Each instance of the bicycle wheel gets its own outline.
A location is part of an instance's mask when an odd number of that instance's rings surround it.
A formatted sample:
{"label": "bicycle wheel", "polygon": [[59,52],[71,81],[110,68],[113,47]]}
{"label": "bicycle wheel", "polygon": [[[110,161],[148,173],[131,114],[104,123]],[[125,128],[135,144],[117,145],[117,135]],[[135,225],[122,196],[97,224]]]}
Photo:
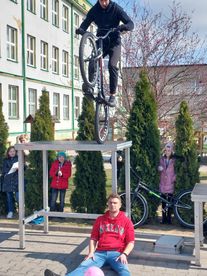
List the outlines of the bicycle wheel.
{"label": "bicycle wheel", "polygon": [[184,190],[186,191],[182,191],[176,198],[175,204],[174,207],[174,212],[175,216],[181,225],[188,228],[194,228],[194,204],[191,200],[191,194],[192,190]]}
{"label": "bicycle wheel", "polygon": [[[148,205],[146,199],[140,194],[136,194],[135,196],[132,192],[131,195],[131,219],[135,228],[144,224],[148,216]],[[120,194],[122,205],[121,210],[124,211],[126,210],[126,193],[124,193]]]}
{"label": "bicycle wheel", "polygon": [[102,144],[106,141],[108,133],[109,127],[109,106],[103,103],[97,102],[96,105],[95,122],[95,137],[96,141],[100,144]]}
{"label": "bicycle wheel", "polygon": [[98,59],[94,58],[98,55],[96,43],[94,37],[91,33],[87,32],[82,36],[80,43],[79,52],[79,61],[81,74],[84,82],[88,87],[93,88],[95,85],[97,81],[98,75]]}

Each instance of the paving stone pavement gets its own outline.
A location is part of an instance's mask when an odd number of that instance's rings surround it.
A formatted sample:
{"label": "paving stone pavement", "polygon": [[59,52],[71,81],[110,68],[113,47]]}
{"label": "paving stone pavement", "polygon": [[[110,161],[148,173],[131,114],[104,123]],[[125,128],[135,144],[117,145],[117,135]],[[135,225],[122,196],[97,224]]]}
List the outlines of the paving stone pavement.
{"label": "paving stone pavement", "polygon": [[[84,233],[76,231],[50,231],[47,235],[40,230],[27,229],[25,238],[26,244],[26,249],[19,249],[19,241],[18,230],[13,228],[0,227],[0,276],[43,276],[45,268],[50,268],[62,276],[68,271],[73,270],[81,261],[86,253],[89,240],[89,233]],[[131,272],[131,276],[176,276],[180,275],[185,276],[207,276],[207,247],[205,244],[204,247],[201,251],[201,267],[195,266],[193,263],[180,261],[174,261],[151,258],[138,258],[133,256],[129,258],[129,267]],[[141,234],[139,230],[136,234],[136,244],[140,245],[142,242],[142,248],[144,248],[146,243],[139,240]],[[115,276],[117,274],[108,268],[104,269],[105,276]],[[150,235],[149,230],[147,234],[149,236]]]}

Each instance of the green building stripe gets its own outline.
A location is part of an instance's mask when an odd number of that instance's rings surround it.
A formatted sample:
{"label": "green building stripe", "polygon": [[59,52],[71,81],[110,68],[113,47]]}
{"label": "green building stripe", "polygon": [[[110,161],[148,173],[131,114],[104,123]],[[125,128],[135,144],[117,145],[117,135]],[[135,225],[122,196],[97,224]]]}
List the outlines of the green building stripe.
{"label": "green building stripe", "polygon": [[[26,108],[26,63],[25,46],[25,24],[24,7],[24,0],[22,0],[21,3],[21,10],[22,28],[22,68],[23,86],[23,117],[24,119],[23,122],[26,118],[26,113],[27,115]],[[26,134],[27,131],[27,126],[24,122],[23,124],[23,129]]]}

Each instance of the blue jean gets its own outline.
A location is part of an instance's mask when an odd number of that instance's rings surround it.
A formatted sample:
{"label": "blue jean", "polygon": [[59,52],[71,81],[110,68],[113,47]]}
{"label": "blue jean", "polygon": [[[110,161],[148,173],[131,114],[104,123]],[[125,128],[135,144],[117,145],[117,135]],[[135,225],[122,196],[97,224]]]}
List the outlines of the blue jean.
{"label": "blue jean", "polygon": [[116,271],[120,276],[130,276],[130,273],[127,265],[123,264],[119,261],[116,261],[117,257],[121,256],[120,255],[120,252],[114,251],[96,251],[94,255],[95,260],[94,260],[91,258],[82,262],[76,269],[69,273],[64,276],[84,276],[84,274],[89,267],[94,266],[101,268],[103,265],[108,264],[110,265],[112,269]]}
{"label": "blue jean", "polygon": [[56,189],[52,188],[51,191],[51,202],[50,207],[51,211],[57,211],[56,208],[56,203],[58,196],[58,191],[60,194],[60,209],[59,211],[63,212],[64,209],[65,197],[66,190],[64,189]]}
{"label": "blue jean", "polygon": [[[14,212],[14,203],[15,205],[14,198],[14,193],[12,192],[6,192],[7,198],[7,209],[8,213],[10,212]],[[19,200],[19,193],[17,192],[15,192],[15,196],[17,203]]]}

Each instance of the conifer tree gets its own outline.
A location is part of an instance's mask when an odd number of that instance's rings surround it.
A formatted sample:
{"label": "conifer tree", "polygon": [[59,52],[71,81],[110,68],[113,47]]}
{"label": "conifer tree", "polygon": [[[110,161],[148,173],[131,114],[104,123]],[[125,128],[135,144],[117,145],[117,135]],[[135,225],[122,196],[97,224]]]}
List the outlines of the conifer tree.
{"label": "conifer tree", "polygon": [[[26,171],[27,184],[25,201],[26,203],[26,210],[30,212],[42,209],[43,205],[43,179],[42,156],[42,151],[31,151],[29,155],[29,167]],[[38,141],[54,141],[54,132],[52,118],[51,113],[49,107],[49,96],[47,91],[42,91],[42,94],[39,100],[40,105],[39,106],[39,110],[35,113],[35,117],[33,122],[31,126],[31,142]],[[51,163],[54,159],[54,152],[48,152],[48,165],[50,169]]]}
{"label": "conifer tree", "polygon": [[[7,150],[8,129],[8,126],[6,122],[4,117],[2,108],[3,106],[2,100],[0,98],[0,176],[2,172],[3,159],[5,158],[6,148]],[[5,214],[6,212],[6,194],[1,192],[1,176],[0,179],[0,214]]]}
{"label": "conifer tree", "polygon": [[198,157],[196,149],[196,145],[194,137],[193,124],[189,111],[187,103],[184,100],[180,105],[179,114],[176,121],[176,135],[175,152],[178,157],[175,164],[176,176],[176,191],[178,192],[184,189],[193,188],[196,183],[199,182],[199,168]]}
{"label": "conifer tree", "polygon": [[[148,184],[151,188],[158,189],[159,185],[159,177],[157,169],[159,163],[160,153],[160,143],[158,126],[157,117],[157,110],[155,101],[154,97],[148,78],[147,73],[143,70],[140,74],[140,79],[135,88],[135,98],[130,115],[128,122],[128,126],[126,135],[127,139],[132,141],[131,153],[130,160],[131,166],[137,173],[142,180]],[[150,216],[154,216],[158,205],[158,201],[153,198],[148,199],[149,206]],[[131,179],[131,183],[132,189],[135,185],[135,180],[132,175]]]}
{"label": "conifer tree", "polygon": [[[76,187],[71,196],[71,203],[72,209],[78,212],[91,213],[103,213],[105,209],[106,203],[106,177],[103,165],[103,161],[102,157],[101,152],[93,152],[87,151],[85,152],[79,152],[77,157],[75,161],[76,167],[76,171],[74,179],[74,183]],[[82,106],[82,112],[78,119],[79,127],[78,134],[76,140],[82,141],[87,140],[89,141],[94,140],[94,114],[95,116],[93,102],[84,96]]]}

